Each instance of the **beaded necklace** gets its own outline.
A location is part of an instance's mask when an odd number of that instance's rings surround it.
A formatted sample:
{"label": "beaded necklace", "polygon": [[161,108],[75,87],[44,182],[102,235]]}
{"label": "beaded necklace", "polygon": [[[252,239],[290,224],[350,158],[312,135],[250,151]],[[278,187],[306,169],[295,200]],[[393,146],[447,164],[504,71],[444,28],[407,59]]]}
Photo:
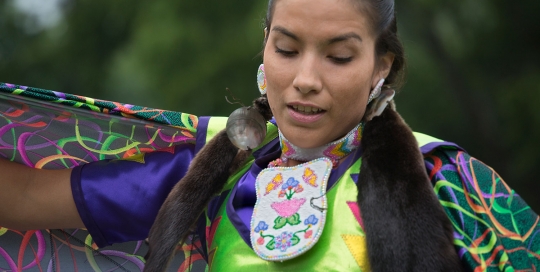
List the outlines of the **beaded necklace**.
{"label": "beaded necklace", "polygon": [[[281,261],[294,258],[308,251],[317,243],[323,232],[326,219],[327,209],[326,187],[332,168],[337,166],[340,159],[346,156],[359,147],[363,126],[362,122],[342,138],[321,147],[307,149],[298,147],[289,142],[279,130],[279,134],[282,153],[281,157],[270,163],[268,168],[261,171],[257,177],[256,188],[257,199],[251,219],[250,230],[250,237],[253,249],[257,255],[263,259],[273,261]],[[282,167],[290,158],[304,163],[291,167]]]}
{"label": "beaded necklace", "polygon": [[320,147],[312,148],[301,148],[296,146],[287,140],[280,130],[278,129],[282,153],[281,157],[269,163],[269,167],[283,166],[290,159],[305,162],[324,157],[329,158],[335,168],[338,164],[339,160],[346,156],[360,146],[360,142],[362,135],[364,124],[360,123],[342,138],[340,139]]}

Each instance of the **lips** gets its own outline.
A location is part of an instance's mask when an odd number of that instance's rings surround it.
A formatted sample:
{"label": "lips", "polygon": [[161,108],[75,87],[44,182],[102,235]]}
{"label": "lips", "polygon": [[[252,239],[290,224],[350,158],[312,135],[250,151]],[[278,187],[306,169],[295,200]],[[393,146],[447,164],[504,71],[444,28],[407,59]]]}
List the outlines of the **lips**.
{"label": "lips", "polygon": [[326,111],[313,105],[301,104],[295,103],[293,104],[289,104],[287,108],[288,108],[289,116],[297,122],[304,123],[310,123],[318,121],[323,116]]}

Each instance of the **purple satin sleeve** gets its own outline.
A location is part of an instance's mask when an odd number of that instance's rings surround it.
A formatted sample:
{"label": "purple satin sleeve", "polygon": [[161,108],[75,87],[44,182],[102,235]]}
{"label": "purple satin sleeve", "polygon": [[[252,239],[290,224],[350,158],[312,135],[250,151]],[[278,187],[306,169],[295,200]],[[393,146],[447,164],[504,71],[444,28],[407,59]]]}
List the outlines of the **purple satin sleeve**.
{"label": "purple satin sleeve", "polygon": [[106,160],[94,162],[73,168],[71,178],[72,192],[77,209],[85,226],[96,244],[100,247],[122,242],[141,240],[147,238],[149,231],[162,204],[172,188],[186,173],[189,165],[197,152],[204,146],[210,117],[200,117],[194,144],[186,143],[144,154],[136,155],[124,160]]}
{"label": "purple satin sleeve", "polygon": [[76,206],[83,222],[96,243],[99,247],[127,241],[141,240],[147,238],[150,229],[161,205],[174,185],[183,177],[195,153],[195,144],[183,144],[177,146],[133,157],[129,160],[106,160],[89,163],[73,169],[71,179],[72,190]]}

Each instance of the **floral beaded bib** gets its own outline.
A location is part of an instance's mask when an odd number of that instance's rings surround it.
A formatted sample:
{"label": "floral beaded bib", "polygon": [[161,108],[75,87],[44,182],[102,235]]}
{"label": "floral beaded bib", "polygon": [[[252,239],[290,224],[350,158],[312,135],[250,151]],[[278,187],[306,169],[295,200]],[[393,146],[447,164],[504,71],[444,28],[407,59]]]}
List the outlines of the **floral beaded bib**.
{"label": "floral beaded bib", "polygon": [[317,242],[322,233],[325,223],[327,210],[326,189],[329,176],[333,166],[331,159],[323,157],[292,167],[273,167],[262,170],[256,179],[256,189],[257,199],[251,220],[251,230],[250,235],[252,246],[257,255],[266,260],[275,261],[287,260],[300,255],[313,247]]}

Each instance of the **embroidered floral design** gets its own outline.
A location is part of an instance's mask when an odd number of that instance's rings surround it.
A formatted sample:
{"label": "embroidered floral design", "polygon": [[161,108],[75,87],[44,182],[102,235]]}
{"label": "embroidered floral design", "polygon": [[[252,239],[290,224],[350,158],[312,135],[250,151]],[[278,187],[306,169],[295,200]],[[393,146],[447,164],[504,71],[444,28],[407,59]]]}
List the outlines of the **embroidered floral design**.
{"label": "embroidered floral design", "polygon": [[268,229],[268,225],[263,221],[260,221],[257,226],[254,230],[254,231],[258,233],[260,232]]}
{"label": "embroidered floral design", "polygon": [[274,229],[279,229],[283,227],[288,223],[292,226],[300,224],[301,220],[299,214],[297,213],[300,208],[306,201],[304,198],[299,199],[295,198],[291,200],[285,200],[281,202],[275,202],[271,204],[271,207],[277,212],[279,216],[274,220],[275,226],[274,224]]}
{"label": "embroidered floral design", "polygon": [[292,238],[293,234],[290,232],[283,232],[276,240],[276,248],[280,249],[283,252],[285,252],[287,248],[291,247],[292,242]]}
{"label": "embroidered floral design", "polygon": [[304,224],[309,226],[314,225],[315,225],[319,222],[318,221],[317,217],[313,214],[309,216],[304,222]]}
{"label": "embroidered floral design", "polygon": [[282,251],[280,252],[285,252],[288,248],[295,245],[299,243],[300,239],[296,235],[291,232],[283,232],[277,237],[268,243],[266,247],[271,250],[272,250],[276,249]]}
{"label": "embroidered floral design", "polygon": [[261,221],[255,230],[255,232],[260,232],[260,237],[256,240],[257,244],[262,245],[264,244],[266,238],[271,238],[271,240],[266,244],[266,248],[270,250],[280,250],[284,252],[290,247],[298,243],[300,240],[296,235],[291,232],[282,232],[277,238],[272,235],[264,235],[264,232],[268,227],[264,221]]}
{"label": "embroidered floral design", "polygon": [[267,186],[266,189],[265,195],[267,195],[272,191],[280,186],[283,182],[283,178],[281,173],[278,173]]}
{"label": "embroidered floral design", "polygon": [[[325,224],[326,206],[326,200],[324,194],[332,164],[331,160],[327,158],[321,158],[297,167],[277,167],[264,169],[258,176],[256,185],[257,200],[251,221],[251,243],[254,250],[262,259],[275,261],[291,259],[309,250],[319,239]],[[323,207],[322,209],[317,209],[313,205]],[[305,205],[309,201],[312,205]],[[311,203],[308,199],[313,199]]]}
{"label": "embroidered floral design", "polygon": [[304,170],[304,173],[302,177],[304,181],[305,182],[310,185],[314,187],[316,187],[319,185],[315,182],[317,181],[317,176],[314,172],[313,170],[308,167]]}
{"label": "embroidered floral design", "polygon": [[304,238],[306,239],[311,238],[313,234],[313,230],[311,230],[311,228],[312,226],[317,224],[319,220],[314,214],[312,214],[305,220],[304,221],[304,225],[308,226],[307,227],[306,229],[298,231],[294,234],[304,232]]}
{"label": "embroidered floral design", "polygon": [[280,198],[286,197],[286,200],[279,202],[275,202],[271,204],[271,207],[277,212],[279,216],[274,220],[274,229],[279,229],[283,227],[287,224],[289,224],[292,226],[300,224],[301,220],[298,211],[305,202],[305,198],[292,198],[296,193],[300,193],[304,190],[300,182],[292,177],[290,177],[282,186],[278,196]]}
{"label": "embroidered floral design", "polygon": [[272,241],[274,240],[274,236],[270,235],[264,235],[264,231],[266,231],[267,230],[269,226],[267,225],[265,221],[259,221],[258,225],[257,226],[254,230],[255,233],[259,233],[260,235],[260,237],[256,240],[257,244],[262,245],[264,244],[265,240],[266,237],[272,238],[271,242]]}
{"label": "embroidered floral design", "polygon": [[299,193],[303,191],[304,190],[302,186],[299,182],[299,181],[292,177],[287,180],[287,182],[282,185],[281,190],[279,193],[279,197],[286,197],[289,201],[295,193]]}

